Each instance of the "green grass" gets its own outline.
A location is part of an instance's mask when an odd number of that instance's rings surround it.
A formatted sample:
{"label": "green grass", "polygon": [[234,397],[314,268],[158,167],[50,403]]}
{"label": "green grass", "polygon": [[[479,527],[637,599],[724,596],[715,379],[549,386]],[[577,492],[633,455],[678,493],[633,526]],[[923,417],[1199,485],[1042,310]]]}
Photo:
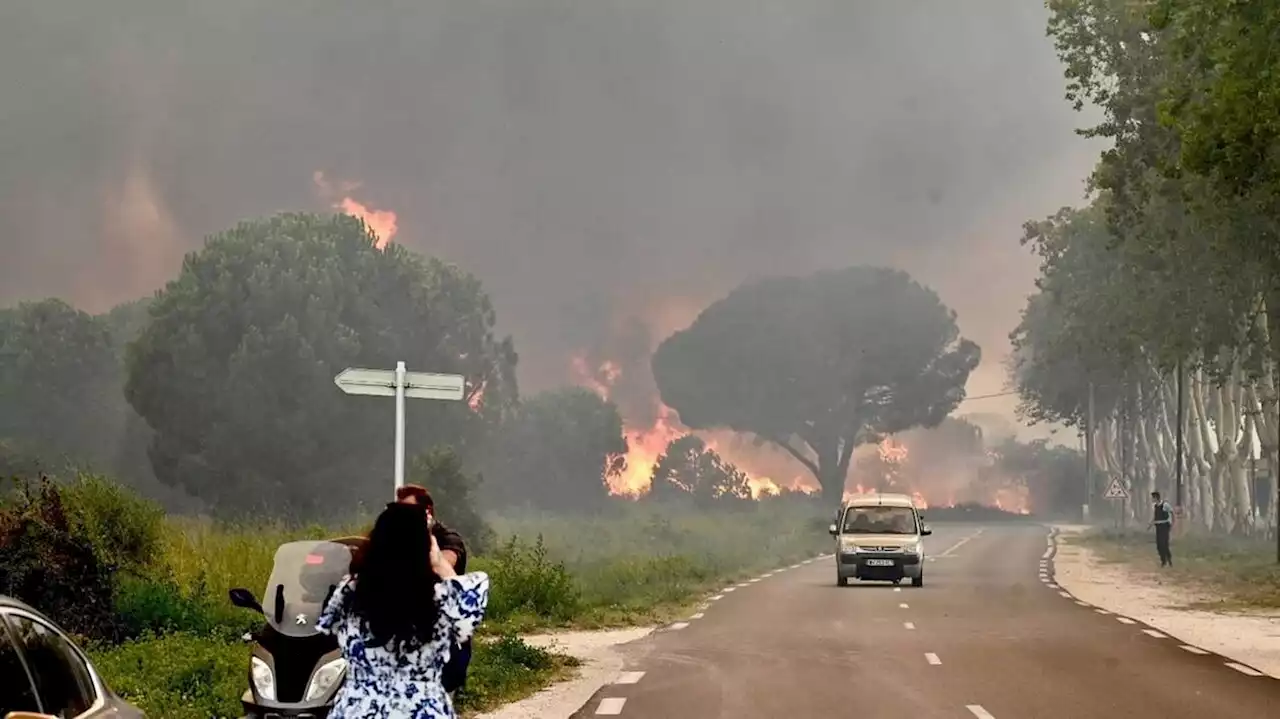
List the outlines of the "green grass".
{"label": "green grass", "polygon": [[[807,557],[827,547],[826,520],[815,518],[810,505],[778,503],[731,512],[705,514],[629,505],[596,517],[571,517],[541,514],[489,518],[499,537],[507,539],[486,556],[472,557],[470,569],[488,571],[493,585],[488,612],[480,631],[490,639],[477,643],[467,687],[458,699],[462,709],[471,713],[520,698],[572,672],[577,660],[527,645],[514,634],[559,627],[599,627],[664,621],[681,613],[709,591],[766,569]],[[112,646],[96,646],[91,651],[110,686],[153,716],[176,719],[239,716],[239,699],[247,682],[247,650],[238,637],[262,619],[230,605],[226,591],[241,586],[260,594],[270,572],[274,550],[285,541],[360,533],[370,522],[360,519],[342,527],[294,527],[278,523],[226,525],[204,520],[168,518],[162,524],[155,557],[133,577],[120,577],[115,609],[132,640]]]}
{"label": "green grass", "polygon": [[1171,546],[1175,563],[1173,569],[1160,569],[1152,532],[1100,530],[1080,537],[1078,542],[1095,550],[1107,561],[1122,562],[1161,573],[1199,593],[1214,597],[1211,601],[1199,601],[1193,604],[1196,608],[1230,610],[1245,609],[1280,609],[1280,565],[1276,560],[1276,548],[1274,540],[1206,534],[1191,532],[1173,538]]}

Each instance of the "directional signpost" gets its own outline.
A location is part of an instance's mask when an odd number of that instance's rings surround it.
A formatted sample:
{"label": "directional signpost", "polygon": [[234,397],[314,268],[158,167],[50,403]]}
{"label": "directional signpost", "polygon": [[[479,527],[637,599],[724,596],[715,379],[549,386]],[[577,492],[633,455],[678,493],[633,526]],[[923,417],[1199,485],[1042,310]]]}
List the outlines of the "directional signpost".
{"label": "directional signpost", "polygon": [[397,362],[396,370],[386,370],[347,368],[337,375],[333,381],[346,394],[395,397],[395,486],[397,490],[404,485],[405,442],[405,398],[461,401],[465,395],[465,379],[462,375],[413,372],[406,371],[405,362]]}

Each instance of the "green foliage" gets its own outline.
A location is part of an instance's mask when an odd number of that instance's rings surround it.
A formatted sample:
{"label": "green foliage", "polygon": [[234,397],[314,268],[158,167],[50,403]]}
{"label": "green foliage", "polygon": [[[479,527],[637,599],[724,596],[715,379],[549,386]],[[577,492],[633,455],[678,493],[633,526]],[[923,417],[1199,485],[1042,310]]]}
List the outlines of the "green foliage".
{"label": "green foliage", "polygon": [[62,487],[60,491],[68,522],[75,534],[84,538],[91,543],[100,561],[113,571],[143,573],[159,551],[163,529],[164,511],[158,504],[145,499],[117,484],[97,475],[81,474],[74,481]]}
{"label": "green foliage", "polygon": [[[979,347],[959,336],[955,315],[933,292],[897,269],[854,267],[799,277],[779,277],[746,283],[702,312],[692,326],[665,340],[651,362],[663,402],[677,411],[683,424],[695,429],[722,427],[756,435],[789,451],[818,478],[829,501],[839,501],[854,447],[881,436],[917,426],[936,426],[963,400],[965,381],[980,359]],[[792,443],[797,438],[808,451]]]}
{"label": "green foliage", "polygon": [[655,464],[649,490],[645,496],[647,500],[668,501],[689,501],[703,510],[737,501],[750,501],[752,497],[746,474],[706,446],[705,442],[694,435],[688,434],[671,440]]}
{"label": "green foliage", "polygon": [[75,309],[58,299],[21,303],[16,308],[0,314],[0,437],[17,440],[40,451],[44,457],[61,455],[80,461],[90,461],[110,466],[117,456],[120,420],[128,410],[120,393],[118,360],[106,322]]}
{"label": "green foliage", "polygon": [[112,646],[100,645],[90,650],[91,658],[111,688],[142,709],[148,716],[169,719],[208,719],[212,717],[237,717],[243,714],[239,699],[248,685],[249,647],[242,642],[229,642],[219,638],[176,633],[154,637],[146,637]]}
{"label": "green foliage", "polygon": [[483,553],[493,544],[493,534],[476,509],[472,493],[480,483],[480,478],[467,475],[458,456],[450,448],[438,447],[413,459],[406,473],[408,481],[426,487],[430,492],[441,522],[461,534],[466,542],[470,553]]}
{"label": "green foliage", "polygon": [[496,553],[492,561],[482,562],[476,568],[489,571],[493,589],[487,615],[496,622],[523,617],[558,623],[570,621],[581,611],[581,592],[563,564],[549,559],[541,535],[530,546],[513,537]]}
{"label": "green foliage", "polygon": [[407,426],[409,447],[443,443],[465,448],[515,400],[514,353],[510,340],[494,336],[495,311],[478,280],[453,266],[419,256],[396,244],[377,250],[371,232],[355,217],[287,214],[242,224],[207,240],[203,249],[186,257],[182,271],[149,304],[150,321],[128,351],[127,399],[157,432],[149,451],[157,477],[166,484],[185,487],[224,510],[289,509],[314,513],[381,498],[390,469],[392,415],[383,401],[345,395],[333,386],[333,376],[347,366],[388,367],[403,359],[412,369],[460,373],[468,379],[468,403],[410,402]]}
{"label": "green foliage", "polygon": [[531,646],[513,634],[504,634],[491,641],[483,641],[475,644],[467,684],[457,693],[457,708],[466,711],[483,711],[504,702],[512,701],[532,693],[550,681],[566,674],[568,670],[579,665],[579,660]]}
{"label": "green foliage", "polygon": [[490,481],[485,493],[491,506],[502,507],[525,505],[546,509],[597,509],[609,501],[607,479],[624,470],[627,449],[622,420],[616,405],[586,389],[573,387],[544,392],[525,399],[507,420],[498,435],[485,470]]}
{"label": "green foliage", "polygon": [[59,488],[47,479],[36,483],[24,483],[17,493],[0,502],[0,593],[15,597],[40,609],[71,632],[95,638],[109,638],[117,633],[112,609],[113,591],[110,568],[97,554],[92,541],[70,517]]}

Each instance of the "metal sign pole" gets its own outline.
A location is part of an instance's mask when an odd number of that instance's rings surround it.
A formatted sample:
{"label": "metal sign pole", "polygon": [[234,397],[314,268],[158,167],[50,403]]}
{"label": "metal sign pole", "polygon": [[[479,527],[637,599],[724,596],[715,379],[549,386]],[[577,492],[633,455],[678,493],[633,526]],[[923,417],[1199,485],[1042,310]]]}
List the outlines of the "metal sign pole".
{"label": "metal sign pole", "polygon": [[395,450],[394,481],[397,492],[404,484],[405,446],[405,402],[406,364],[401,361],[397,363],[395,374]]}

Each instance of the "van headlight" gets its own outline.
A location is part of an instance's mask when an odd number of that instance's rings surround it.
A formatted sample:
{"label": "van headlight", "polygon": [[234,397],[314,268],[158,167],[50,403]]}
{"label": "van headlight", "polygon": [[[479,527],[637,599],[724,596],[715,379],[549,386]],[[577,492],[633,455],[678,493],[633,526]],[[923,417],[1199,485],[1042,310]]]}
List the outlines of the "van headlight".
{"label": "van headlight", "polygon": [[922,547],[921,543],[917,541],[917,542],[905,545],[901,548],[903,552],[909,554],[920,555]]}
{"label": "van headlight", "polygon": [[251,677],[258,695],[263,699],[270,701],[276,701],[276,690],[273,672],[270,666],[257,656],[252,656],[251,661]]}
{"label": "van headlight", "polygon": [[859,552],[858,546],[852,538],[844,538],[841,543],[841,552],[848,554],[855,554]]}
{"label": "van headlight", "polygon": [[309,683],[305,698],[308,702],[317,701],[326,695],[343,677],[348,664],[344,658],[337,658],[321,666],[314,674]]}

